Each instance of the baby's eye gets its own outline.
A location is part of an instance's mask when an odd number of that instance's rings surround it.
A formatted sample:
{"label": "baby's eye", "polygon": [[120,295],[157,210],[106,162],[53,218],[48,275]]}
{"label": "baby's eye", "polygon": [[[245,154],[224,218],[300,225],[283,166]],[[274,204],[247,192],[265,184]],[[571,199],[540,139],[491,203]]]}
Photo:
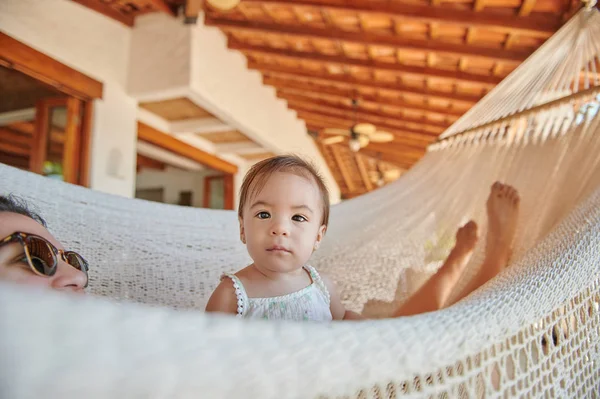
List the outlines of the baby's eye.
{"label": "baby's eye", "polygon": [[292,220],[300,222],[304,222],[308,220],[303,216],[301,215],[294,215],[292,218]]}
{"label": "baby's eye", "polygon": [[270,218],[270,214],[267,212],[266,212],[262,211],[264,212],[260,212],[255,216],[258,217],[260,219],[265,219]]}

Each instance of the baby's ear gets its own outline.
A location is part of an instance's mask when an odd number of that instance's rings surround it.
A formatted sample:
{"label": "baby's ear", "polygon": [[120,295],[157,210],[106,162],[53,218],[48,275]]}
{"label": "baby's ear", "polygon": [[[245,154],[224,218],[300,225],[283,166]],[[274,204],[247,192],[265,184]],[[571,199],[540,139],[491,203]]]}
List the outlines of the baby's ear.
{"label": "baby's ear", "polygon": [[246,244],[246,240],[244,228],[243,222],[243,218],[242,217],[238,217],[240,228],[240,240],[245,244]]}
{"label": "baby's ear", "polygon": [[325,225],[321,225],[318,232],[317,239],[318,244],[323,238],[326,232],[327,228],[327,226]]}

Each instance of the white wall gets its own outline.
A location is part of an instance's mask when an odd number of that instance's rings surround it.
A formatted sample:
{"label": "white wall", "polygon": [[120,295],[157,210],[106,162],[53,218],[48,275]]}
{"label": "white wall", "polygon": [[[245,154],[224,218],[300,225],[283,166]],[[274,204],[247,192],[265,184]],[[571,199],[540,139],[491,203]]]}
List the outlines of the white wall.
{"label": "white wall", "polygon": [[[217,29],[204,26],[201,17],[197,25],[184,25],[181,20],[175,20],[163,14],[148,14],[137,19],[132,39],[135,57],[131,58],[131,78],[128,91],[140,101],[158,100],[185,95],[222,120],[274,153],[295,153],[313,161],[322,173],[330,190],[333,203],[339,202],[340,193],[339,188],[313,141],[307,134],[304,122],[298,119],[295,113],[287,108],[286,103],[276,97],[273,88],[264,86],[259,73],[246,69],[246,61],[243,55],[227,48],[225,35]],[[166,63],[161,58],[163,54],[170,54],[170,62]],[[180,83],[187,79],[187,87]],[[237,175],[236,182],[240,180]]]}
{"label": "white wall", "polygon": [[124,196],[133,196],[135,181],[135,144],[137,135],[136,118],[137,101],[126,93],[125,88],[128,70],[131,30],[125,26],[69,0],[0,0],[0,29],[10,36],[91,77],[102,82],[104,86],[104,98],[95,102],[92,128],[93,134],[91,161],[91,188]]}
{"label": "white wall", "polygon": [[192,205],[195,207],[203,207],[204,185],[204,178],[208,176],[220,174],[211,170],[197,171],[187,171],[171,167],[167,167],[164,171],[148,169],[144,169],[137,175],[136,184],[136,189],[143,189],[164,188],[164,202],[172,204],[177,204],[179,200],[179,193],[182,191],[192,191]]}
{"label": "white wall", "polygon": [[191,77],[192,99],[230,125],[236,128],[258,143],[278,153],[292,153],[300,155],[314,163],[322,174],[329,189],[332,203],[339,203],[340,193],[338,185],[312,139],[308,135],[305,123],[296,117],[296,113],[287,108],[287,103],[277,97],[273,88],[264,85],[259,72],[248,70],[246,58],[240,52],[228,50],[226,37],[220,30],[206,26],[200,22],[192,29],[192,73]]}

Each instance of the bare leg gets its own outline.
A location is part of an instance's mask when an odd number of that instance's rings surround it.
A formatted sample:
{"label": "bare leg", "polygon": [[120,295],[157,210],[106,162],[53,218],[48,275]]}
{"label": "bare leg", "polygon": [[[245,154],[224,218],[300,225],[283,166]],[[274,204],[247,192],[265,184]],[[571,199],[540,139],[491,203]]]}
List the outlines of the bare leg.
{"label": "bare leg", "polygon": [[488,229],[486,241],[486,252],[484,260],[479,272],[457,300],[462,299],[494,277],[505,268],[510,258],[512,251],[512,247],[517,225],[520,201],[519,195],[513,187],[496,182],[492,187],[487,203],[488,225]]}
{"label": "bare leg", "polygon": [[394,312],[393,317],[412,315],[437,310],[445,306],[446,302],[451,291],[460,277],[471,256],[477,240],[477,226],[475,222],[471,221],[459,229],[456,234],[456,243],[442,267],[414,294]]}

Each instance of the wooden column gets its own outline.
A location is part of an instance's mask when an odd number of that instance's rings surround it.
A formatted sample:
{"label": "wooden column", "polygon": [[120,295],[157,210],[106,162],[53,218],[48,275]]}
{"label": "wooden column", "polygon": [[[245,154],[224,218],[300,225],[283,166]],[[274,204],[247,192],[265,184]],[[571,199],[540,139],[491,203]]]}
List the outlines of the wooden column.
{"label": "wooden column", "polygon": [[224,182],[224,209],[229,210],[234,210],[234,180],[232,174],[228,174],[223,176]]}

